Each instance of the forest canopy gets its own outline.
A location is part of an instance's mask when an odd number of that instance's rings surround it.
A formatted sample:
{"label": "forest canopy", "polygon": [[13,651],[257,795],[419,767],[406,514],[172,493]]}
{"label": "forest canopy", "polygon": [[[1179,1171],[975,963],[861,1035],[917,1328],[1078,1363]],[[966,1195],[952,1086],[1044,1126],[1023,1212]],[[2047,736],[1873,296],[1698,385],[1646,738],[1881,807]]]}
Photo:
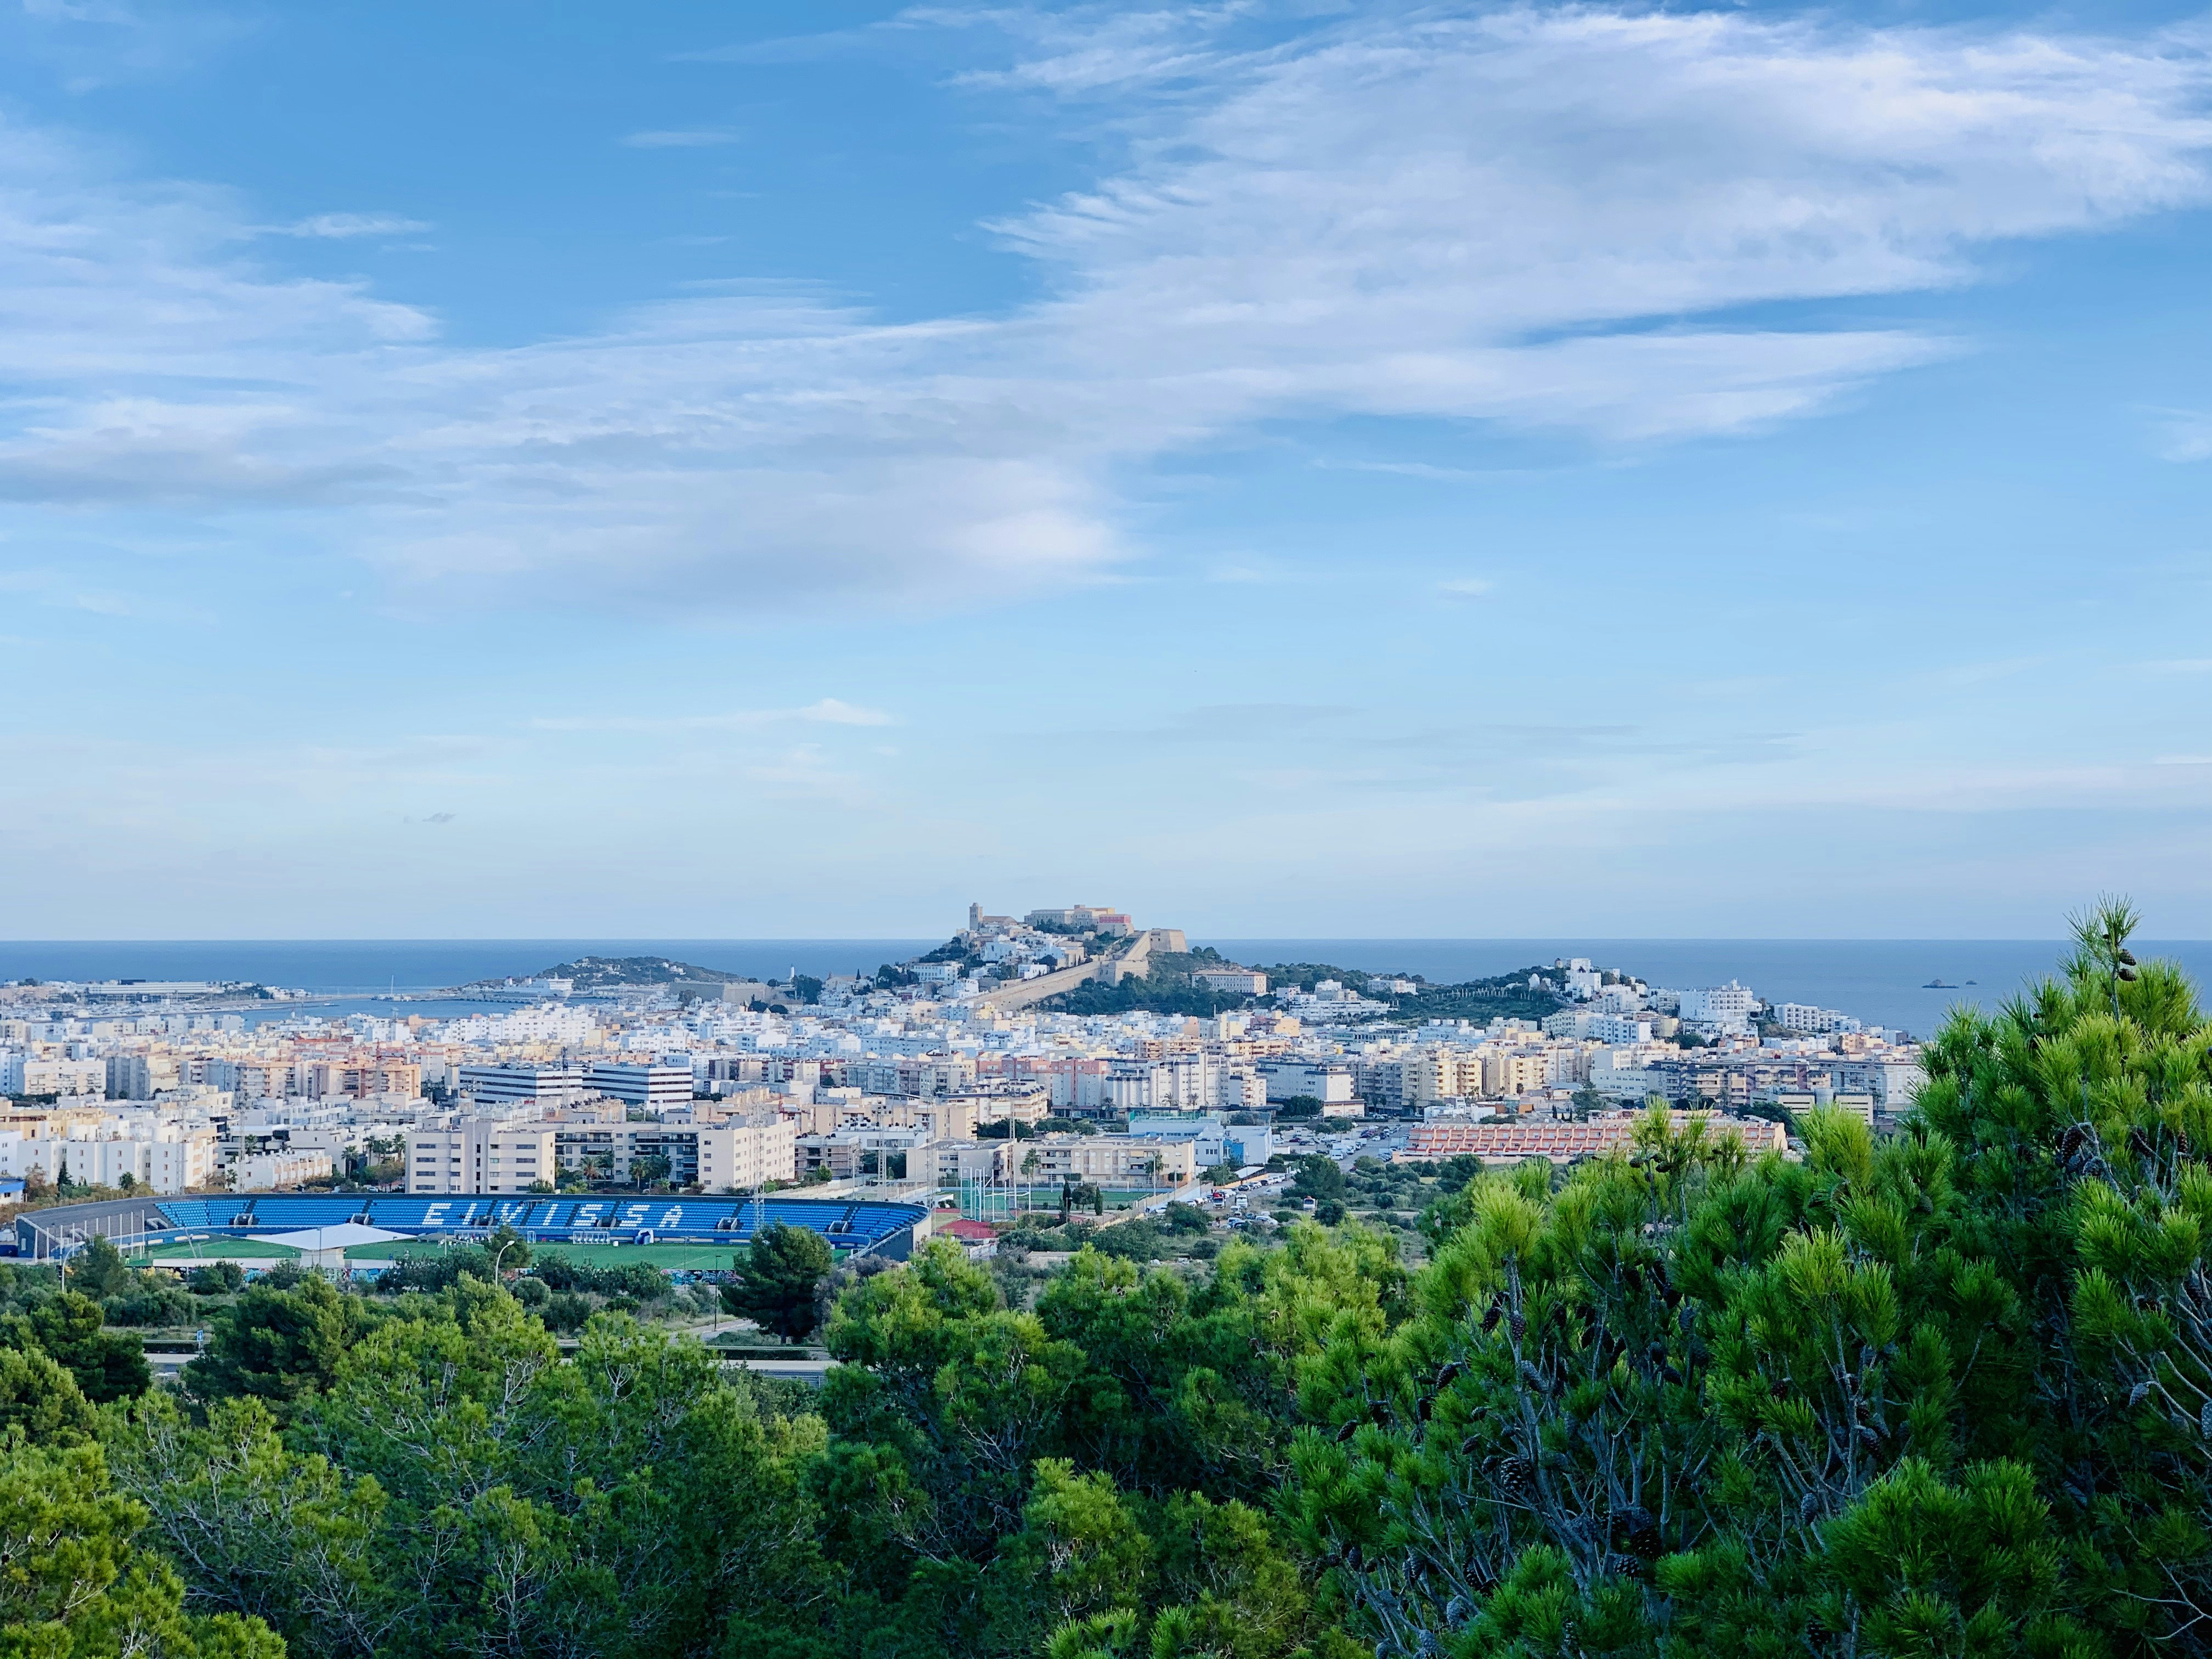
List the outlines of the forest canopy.
{"label": "forest canopy", "polygon": [[[1650,1115],[1625,1153],[1576,1165],[1469,1173],[1422,1217],[1429,1259],[1411,1271],[1389,1234],[1297,1222],[1274,1248],[1230,1241],[1210,1260],[1153,1267],[1088,1248],[1049,1278],[1021,1280],[934,1243],[906,1263],[842,1263],[818,1284],[831,1369],[821,1389],[762,1381],[623,1312],[596,1312],[566,1353],[502,1262],[388,1296],[361,1297],[312,1277],[230,1301],[180,1392],[149,1388],[137,1341],[94,1297],[26,1273],[0,1277],[0,1653],[83,1656],[611,1656],[1322,1659],[1368,1656],[2148,1656],[2212,1649],[2212,1029],[2178,969],[2133,958],[2124,905],[2086,915],[2060,974],[1996,1014],[1958,1013],[1933,1044],[1916,1115],[1894,1134],[1826,1110],[1797,1122],[1799,1156],[1748,1158],[1733,1136]],[[747,1282],[768,1318],[793,1318],[777,1277],[807,1277],[771,1251]],[[99,1263],[111,1298],[138,1293]]]}

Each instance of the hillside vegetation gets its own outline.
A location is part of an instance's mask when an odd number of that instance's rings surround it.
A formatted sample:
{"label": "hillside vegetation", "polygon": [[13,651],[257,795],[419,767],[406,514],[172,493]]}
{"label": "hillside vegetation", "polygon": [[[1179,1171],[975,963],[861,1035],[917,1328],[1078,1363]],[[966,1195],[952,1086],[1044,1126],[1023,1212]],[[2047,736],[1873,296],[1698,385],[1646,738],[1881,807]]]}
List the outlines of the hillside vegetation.
{"label": "hillside vegetation", "polygon": [[693,984],[718,989],[725,982],[744,981],[748,975],[654,957],[610,957],[586,956],[536,971],[532,978],[571,980],[578,991],[608,989],[627,987],[671,986]]}
{"label": "hillside vegetation", "polygon": [[1557,1172],[1541,1163],[1441,1184],[1420,1223],[1429,1259],[1410,1271],[1389,1233],[1297,1223],[1282,1245],[1154,1266],[1085,1249],[1052,1277],[999,1276],[939,1243],[908,1265],[847,1264],[821,1290],[833,1370],[819,1392],[726,1373],[699,1346],[602,1310],[569,1357],[509,1289],[464,1272],[436,1289],[369,1299],[313,1279],[237,1298],[187,1396],[148,1392],[131,1345],[85,1297],[14,1285],[0,1336],[0,1652],[82,1656],[726,1656],[726,1659],[1276,1659],[1971,1656],[2142,1659],[2212,1648],[2212,1029],[2177,969],[2132,961],[2124,906],[2086,917],[2063,975],[1996,1016],[1957,1015],[1934,1044],[1918,1121],[1889,1139],[1829,1112],[1803,1121],[1802,1162],[1648,1118],[1628,1153]]}

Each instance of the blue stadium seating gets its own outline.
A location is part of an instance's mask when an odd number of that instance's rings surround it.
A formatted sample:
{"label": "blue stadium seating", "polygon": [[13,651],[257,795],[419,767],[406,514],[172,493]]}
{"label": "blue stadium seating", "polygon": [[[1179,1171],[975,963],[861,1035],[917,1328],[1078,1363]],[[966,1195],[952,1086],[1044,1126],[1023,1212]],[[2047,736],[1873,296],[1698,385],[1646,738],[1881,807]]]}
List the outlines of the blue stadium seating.
{"label": "blue stadium seating", "polygon": [[163,1200],[158,1207],[173,1226],[181,1230],[230,1231],[250,1236],[341,1224],[359,1218],[386,1231],[434,1236],[472,1232],[506,1223],[540,1238],[577,1232],[627,1239],[647,1233],[662,1241],[746,1242],[758,1227],[776,1222],[819,1231],[842,1251],[872,1246],[924,1217],[921,1207],[906,1204],[791,1199],[591,1196],[258,1194],[232,1198]]}

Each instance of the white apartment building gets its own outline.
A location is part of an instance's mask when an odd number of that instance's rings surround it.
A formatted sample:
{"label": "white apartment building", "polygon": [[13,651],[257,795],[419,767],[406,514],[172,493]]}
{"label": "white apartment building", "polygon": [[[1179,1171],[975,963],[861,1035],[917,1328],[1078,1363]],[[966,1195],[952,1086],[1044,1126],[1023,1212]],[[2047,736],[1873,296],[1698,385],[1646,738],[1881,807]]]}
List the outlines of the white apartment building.
{"label": "white apartment building", "polygon": [[518,1123],[488,1118],[465,1117],[442,1127],[411,1129],[407,1133],[406,1176],[410,1194],[501,1194],[526,1192],[537,1182],[554,1183],[559,1176],[557,1126],[543,1122]]}
{"label": "white apartment building", "polygon": [[[560,1106],[582,1097],[585,1092],[583,1073],[574,1066],[465,1065],[459,1067],[459,1091],[480,1106],[489,1108],[534,1103],[542,1106]],[[689,1100],[689,1072],[685,1073],[685,1100]]]}
{"label": "white apartment building", "polygon": [[797,1178],[796,1126],[791,1121],[770,1113],[726,1124],[702,1127],[696,1132],[697,1184],[707,1193],[752,1190],[769,1182],[790,1182]]}
{"label": "white apartment building", "polygon": [[1843,1091],[1869,1093],[1880,1109],[1893,1115],[1907,1110],[1927,1079],[1917,1049],[1901,1049],[1881,1054],[1843,1059],[1832,1067],[1837,1088]]}
{"label": "white apartment building", "polygon": [[[141,1054],[112,1055],[106,1060],[106,1092],[110,1098],[130,1100],[149,1100],[157,1087],[148,1056]],[[168,1067],[170,1081],[174,1081],[175,1069],[173,1062]]]}
{"label": "white apartment building", "polygon": [[654,1063],[594,1062],[586,1067],[581,1079],[587,1092],[603,1095],[654,1113],[688,1106],[694,1094],[694,1074],[690,1066]]}
{"label": "white apartment building", "polygon": [[1157,1060],[1118,1060],[1109,1062],[1105,1077],[1103,1105],[1115,1114],[1198,1109],[1215,1103],[1207,1098],[1206,1066],[1200,1056],[1178,1054]]}
{"label": "white apartment building", "polygon": [[1571,1009],[1559,1011],[1546,1018],[1541,1025],[1545,1035],[1558,1038],[1592,1040],[1611,1045],[1631,1044],[1650,1042],[1653,1035],[1649,1017],[1592,1009]]}
{"label": "white apartment building", "polygon": [[1436,1101],[1480,1095],[1484,1091],[1482,1056],[1478,1053],[1451,1045],[1425,1043],[1407,1051],[1388,1053],[1363,1063],[1359,1079],[1364,1097],[1399,1110],[1421,1110]]}
{"label": "white apartment building", "polygon": [[82,1184],[120,1187],[126,1174],[133,1185],[160,1194],[174,1194],[210,1183],[216,1166],[216,1140],[211,1130],[165,1139],[66,1139],[27,1135],[17,1130],[0,1131],[0,1174],[58,1182],[64,1178]]}
{"label": "white apartment building", "polygon": [[627,1177],[634,1159],[653,1155],[668,1159],[668,1178],[679,1185],[696,1184],[708,1192],[750,1190],[768,1182],[796,1179],[795,1126],[772,1114],[720,1124],[672,1126],[655,1124],[517,1122],[465,1117],[446,1126],[410,1130],[407,1135],[407,1190],[422,1194],[517,1194],[557,1182],[564,1158],[574,1164],[598,1158],[614,1178]]}
{"label": "white apartment building", "polygon": [[1229,1112],[1257,1111],[1266,1104],[1266,1086],[1264,1081],[1249,1067],[1221,1065],[1210,1068],[1211,1096],[1206,1103],[1211,1108]]}
{"label": "white apartment building", "polygon": [[1036,1155],[1036,1168],[1023,1176],[1041,1184],[1084,1182],[1103,1185],[1180,1187],[1194,1179],[1199,1167],[1196,1139],[1175,1139],[1110,1134],[1042,1137],[1030,1141],[1003,1144],[1003,1153],[1017,1170],[1027,1164],[1030,1153]]}
{"label": "white apartment building", "polygon": [[1266,1100],[1275,1103],[1301,1097],[1315,1097],[1324,1104],[1352,1103],[1356,1097],[1354,1073],[1349,1066],[1337,1062],[1285,1059],[1261,1060],[1254,1069],[1264,1085]]}
{"label": "white apartment building", "polygon": [[[925,1096],[945,1096],[970,1093],[976,1088],[977,1069],[974,1060],[963,1056],[928,1055],[914,1060],[911,1073],[911,1087],[902,1091]],[[906,1068],[902,1066],[902,1079],[907,1076]]]}
{"label": "white apartment building", "polygon": [[1775,1007],[1775,1018],[1786,1030],[1810,1035],[1856,1031],[1860,1029],[1860,1022],[1835,1010],[1792,1002],[1784,1002]]}
{"label": "white apartment building", "polygon": [[307,1150],[268,1153],[241,1158],[228,1166],[230,1188],[238,1192],[265,1192],[295,1188],[311,1181],[326,1178],[333,1174],[333,1162],[326,1152]]}
{"label": "white apartment building", "polygon": [[1010,1178],[1004,1174],[1002,1152],[1008,1145],[1027,1144],[967,1139],[937,1140],[908,1155],[908,1174],[916,1178],[932,1178],[940,1187],[956,1188],[966,1182]]}
{"label": "white apartment building", "polygon": [[967,1129],[959,1128],[957,1116],[944,1121],[951,1127],[943,1127],[939,1133],[954,1138],[974,1133],[975,1126],[1011,1121],[1024,1123],[1035,1123],[1051,1115],[1051,1103],[1048,1090],[1040,1085],[1019,1085],[970,1094],[945,1096],[939,1104],[955,1110],[963,1107],[972,1109],[973,1116]]}
{"label": "white apartment building", "polygon": [[1588,1079],[1588,1064],[1581,1049],[1564,1044],[1488,1049],[1483,1055],[1481,1094],[1491,1098],[1506,1098],[1539,1090],[1578,1083]]}
{"label": "white apartment building", "polygon": [[1626,1047],[1600,1051],[1593,1057],[1588,1079],[1591,1087],[1612,1099],[1626,1103],[1639,1103],[1650,1095],[1666,1093],[1666,1084],[1660,1073],[1650,1068],[1647,1061],[1653,1057],[1644,1049]]}
{"label": "white apartment building", "polygon": [[104,1060],[45,1059],[18,1054],[0,1058],[0,1093],[18,1097],[39,1096],[88,1096],[98,1100],[107,1095],[107,1067]]}
{"label": "white apartment building", "polygon": [[295,1092],[295,1067],[289,1061],[245,1060],[234,1062],[216,1062],[208,1068],[208,1080],[234,1090],[240,1101],[264,1097],[284,1098]]}
{"label": "white apartment building", "polygon": [[1679,1016],[1684,1024],[1705,1032],[1735,1033],[1747,1030],[1759,1000],[1753,990],[1733,980],[1724,986],[1685,990],[1680,994]]}
{"label": "white apartment building", "polygon": [[[906,1157],[908,1176],[917,1179],[928,1179],[932,1171],[923,1161],[933,1142],[927,1127],[861,1124],[848,1125],[829,1133],[799,1137],[795,1142],[796,1162],[804,1174],[825,1170],[833,1178],[846,1179],[870,1172],[870,1164],[882,1173],[892,1156]],[[990,1142],[994,1146],[1037,1145],[1033,1142]]]}

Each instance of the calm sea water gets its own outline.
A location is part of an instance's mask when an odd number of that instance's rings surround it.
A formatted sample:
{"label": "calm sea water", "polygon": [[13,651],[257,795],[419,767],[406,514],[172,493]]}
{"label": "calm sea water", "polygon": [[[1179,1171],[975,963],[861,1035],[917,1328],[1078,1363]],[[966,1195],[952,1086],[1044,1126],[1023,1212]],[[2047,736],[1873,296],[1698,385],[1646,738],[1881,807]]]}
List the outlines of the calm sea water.
{"label": "calm sea water", "polygon": [[[2056,940],[1363,939],[1193,939],[1249,964],[1300,961],[1419,974],[1439,983],[1492,975],[1578,955],[1673,989],[1740,980],[1764,996],[1838,1008],[1868,1023],[1928,1035],[1956,1002],[1992,1007],[2054,968],[2068,947]],[[338,1000],[314,1012],[393,1011],[374,994],[440,989],[486,978],[523,975],[580,955],[660,956],[749,975],[849,973],[919,953],[942,940],[912,939],[686,939],[223,941],[0,941],[0,981],[28,976],[50,980],[246,980],[316,992]],[[2138,954],[2173,957],[2203,984],[2212,977],[2212,940],[2140,944]],[[483,1011],[485,1005],[442,1002],[408,1004],[404,1011],[438,1016]]]}
{"label": "calm sea water", "polygon": [[[1990,1009],[2055,969],[2071,945],[2057,940],[1767,940],[1558,939],[1486,940],[1207,940],[1225,955],[1247,963],[1322,962],[1375,971],[1418,973],[1434,981],[1462,981],[1578,956],[1673,990],[1740,981],[1769,1000],[1793,1000],[1838,1009],[1866,1023],[1928,1036],[1957,1003]],[[2176,958],[2201,986],[2212,981],[2212,941],[2136,941],[2138,956]],[[1936,979],[1948,988],[1926,988]]]}
{"label": "calm sea water", "polygon": [[375,994],[424,992],[489,979],[525,976],[582,955],[660,957],[760,978],[868,971],[942,944],[937,939],[684,940],[641,939],[227,941],[0,941],[0,981],[30,977],[52,981],[101,981],[120,978],[183,981],[242,981],[313,992],[331,1000],[311,1006],[277,1003],[246,1014],[253,1024],[300,1014],[398,1013],[442,1018],[491,1012],[489,1004],[438,1000],[393,1004]]}

